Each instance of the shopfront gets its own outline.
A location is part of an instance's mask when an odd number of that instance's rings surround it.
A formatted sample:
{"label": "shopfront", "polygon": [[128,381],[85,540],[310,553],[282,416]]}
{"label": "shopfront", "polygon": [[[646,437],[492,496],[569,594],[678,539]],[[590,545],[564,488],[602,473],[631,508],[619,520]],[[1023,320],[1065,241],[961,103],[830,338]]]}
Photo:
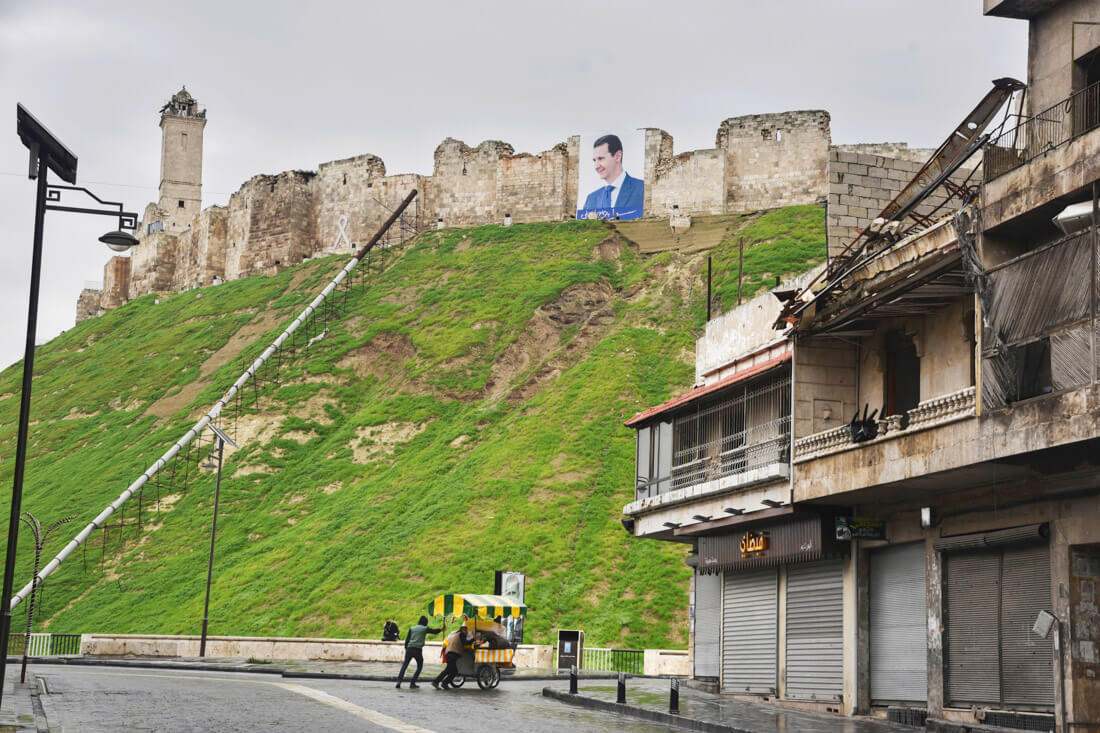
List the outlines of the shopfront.
{"label": "shopfront", "polygon": [[845,543],[835,542],[834,518],[813,514],[790,514],[770,522],[752,521],[730,527],[730,531],[698,538],[698,577],[710,575],[721,579],[719,670],[721,690],[728,694],[758,695],[793,700],[836,702],[843,698],[843,615]]}

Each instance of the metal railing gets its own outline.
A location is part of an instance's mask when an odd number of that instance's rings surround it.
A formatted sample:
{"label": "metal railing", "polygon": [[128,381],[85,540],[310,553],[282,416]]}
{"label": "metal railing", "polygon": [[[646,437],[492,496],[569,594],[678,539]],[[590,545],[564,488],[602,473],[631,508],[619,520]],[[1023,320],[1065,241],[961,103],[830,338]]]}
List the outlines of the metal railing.
{"label": "metal railing", "polygon": [[986,144],[983,156],[984,180],[988,181],[1026,163],[1034,158],[1100,126],[1100,83],[1096,83],[1071,95],[1067,98],[1030,118]]}
{"label": "metal railing", "polygon": [[644,650],[638,649],[620,649],[583,647],[580,668],[589,671],[602,671],[621,672],[640,675],[644,674]]}
{"label": "metal railing", "polygon": [[34,633],[30,634],[30,644],[28,649],[27,642],[27,634],[14,633],[9,636],[8,655],[23,655],[25,651],[30,656],[38,657],[68,655],[79,655],[81,651],[81,634]]}

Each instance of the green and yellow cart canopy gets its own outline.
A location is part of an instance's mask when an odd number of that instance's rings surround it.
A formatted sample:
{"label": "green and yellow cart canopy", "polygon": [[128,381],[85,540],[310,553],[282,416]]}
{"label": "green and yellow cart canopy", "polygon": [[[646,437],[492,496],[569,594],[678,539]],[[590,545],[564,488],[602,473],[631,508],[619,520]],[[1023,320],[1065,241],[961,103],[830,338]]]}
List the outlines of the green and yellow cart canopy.
{"label": "green and yellow cart canopy", "polygon": [[428,604],[428,615],[433,616],[458,616],[464,614],[471,618],[490,618],[511,616],[517,618],[526,616],[527,609],[525,605],[511,598],[495,595],[463,594],[445,594],[439,596]]}

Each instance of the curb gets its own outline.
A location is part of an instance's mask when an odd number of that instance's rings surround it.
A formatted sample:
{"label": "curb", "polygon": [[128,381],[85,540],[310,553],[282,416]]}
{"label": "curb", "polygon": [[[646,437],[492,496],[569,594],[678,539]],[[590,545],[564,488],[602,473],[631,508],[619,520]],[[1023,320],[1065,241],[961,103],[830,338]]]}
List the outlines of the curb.
{"label": "curb", "polygon": [[[264,674],[275,675],[290,679],[330,679],[358,681],[396,682],[398,675],[360,674],[333,672],[290,671],[277,667],[263,666],[245,667],[198,663],[174,662],[161,662],[142,660],[130,660],[122,659],[114,660],[71,657],[54,658],[48,657],[30,657],[28,663],[33,664],[116,667],[131,668],[183,670],[218,672]],[[507,679],[518,681],[560,681],[568,679],[568,675],[507,675]],[[581,674],[579,679],[594,680],[617,680],[617,673],[597,673]],[[642,675],[628,675],[628,677],[645,677]]]}
{"label": "curb", "polygon": [[626,704],[621,704],[581,695],[575,695],[545,687],[542,692],[542,696],[586,708],[627,715],[649,721],[707,733],[753,733],[751,731],[722,724],[709,722]]}

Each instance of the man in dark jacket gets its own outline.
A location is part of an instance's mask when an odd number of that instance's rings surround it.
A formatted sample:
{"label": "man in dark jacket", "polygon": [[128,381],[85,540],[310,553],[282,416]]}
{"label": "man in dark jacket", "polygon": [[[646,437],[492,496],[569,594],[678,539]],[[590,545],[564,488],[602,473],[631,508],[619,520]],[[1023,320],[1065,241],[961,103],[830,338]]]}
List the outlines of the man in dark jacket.
{"label": "man in dark jacket", "polygon": [[395,621],[391,619],[392,620],[387,620],[384,626],[381,641],[397,641],[399,638],[399,628]]}
{"label": "man in dark jacket", "polygon": [[466,652],[465,648],[467,644],[472,644],[474,640],[473,636],[469,634],[465,627],[466,616],[463,616],[463,625],[447,637],[445,648],[445,658],[446,668],[430,683],[437,689],[450,689],[452,686],[451,682],[458,676],[457,666],[459,657]]}
{"label": "man in dark jacket", "polygon": [[445,630],[446,625],[438,629],[429,628],[427,616],[420,616],[418,624],[409,628],[405,641],[405,656],[395,688],[400,689],[406,671],[411,660],[416,660],[417,666],[409,686],[413,689],[418,688],[417,682],[423,666],[423,658],[422,651],[428,634],[437,634]]}

